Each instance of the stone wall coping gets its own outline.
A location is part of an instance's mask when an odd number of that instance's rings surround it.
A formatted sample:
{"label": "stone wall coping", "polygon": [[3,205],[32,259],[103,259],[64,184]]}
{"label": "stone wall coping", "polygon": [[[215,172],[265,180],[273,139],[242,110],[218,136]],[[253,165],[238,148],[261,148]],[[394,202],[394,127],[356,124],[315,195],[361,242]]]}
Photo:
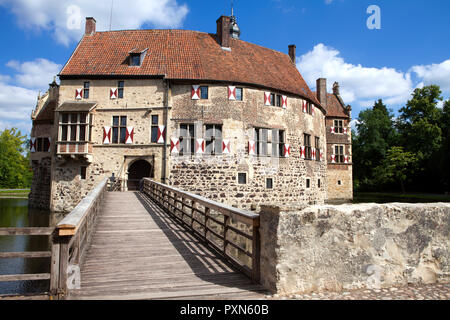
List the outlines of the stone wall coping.
{"label": "stone wall coping", "polygon": [[84,198],[64,219],[57,224],[56,228],[60,230],[76,230],[83,220],[85,216],[89,211],[90,208],[107,184],[108,178],[104,178],[101,183],[100,183]]}

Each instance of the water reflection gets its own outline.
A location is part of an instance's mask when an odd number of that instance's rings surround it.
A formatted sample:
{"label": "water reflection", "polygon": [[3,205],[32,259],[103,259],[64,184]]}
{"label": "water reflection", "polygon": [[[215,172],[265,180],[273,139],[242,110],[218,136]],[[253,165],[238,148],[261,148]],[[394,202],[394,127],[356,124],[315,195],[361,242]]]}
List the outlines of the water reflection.
{"label": "water reflection", "polygon": [[[28,200],[24,199],[0,199],[0,227],[42,227],[55,226],[63,217],[59,214],[54,214],[47,211],[28,209]],[[50,251],[50,241],[49,236],[0,236],[0,252]],[[50,258],[25,259],[21,258],[14,259],[0,259],[0,274],[4,275],[10,274],[50,273]],[[0,282],[0,294],[27,294],[48,291],[49,281],[43,281]]]}

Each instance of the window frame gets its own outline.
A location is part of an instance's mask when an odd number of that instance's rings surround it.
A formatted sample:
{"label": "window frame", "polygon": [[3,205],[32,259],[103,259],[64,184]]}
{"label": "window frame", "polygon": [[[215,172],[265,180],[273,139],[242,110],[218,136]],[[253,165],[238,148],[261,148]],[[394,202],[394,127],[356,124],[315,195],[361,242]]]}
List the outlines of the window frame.
{"label": "window frame", "polygon": [[[221,155],[222,153],[223,131],[223,125],[221,124],[205,124],[204,127],[205,152],[205,154],[210,155]],[[207,136],[208,127],[212,127],[213,133],[211,136]],[[212,149],[209,153],[208,150],[208,143],[209,141],[212,145]],[[220,136],[216,134],[218,130],[219,131],[220,131]],[[219,150],[215,150],[218,146]],[[217,129],[219,129],[220,126],[220,130]]]}
{"label": "window frame", "polygon": [[[202,100],[208,100],[209,98],[209,86],[201,86],[199,87],[200,93],[199,99]],[[204,92],[204,89],[206,89],[206,98],[203,96]]]}
{"label": "window frame", "polygon": [[123,99],[124,97],[124,91],[125,85],[125,81],[118,81],[118,85],[117,98],[119,99]]}
{"label": "window frame", "polygon": [[84,99],[88,100],[90,97],[90,81],[84,81],[83,84],[83,99]]}
{"label": "window frame", "polygon": [[[264,128],[256,127],[258,128],[254,128],[255,138],[255,151],[257,156],[260,157],[267,157],[268,155],[268,139],[269,131],[273,129]],[[265,141],[264,139],[264,132],[266,136]]]}
{"label": "window frame", "polygon": [[[247,173],[243,172],[238,172],[237,177],[237,183],[240,185],[247,185],[248,183],[247,177]],[[245,182],[241,182],[241,179],[239,179],[243,176],[245,178]]]}
{"label": "window frame", "polygon": [[[140,67],[142,64],[142,53],[131,53],[130,56],[130,66],[133,67]],[[137,60],[134,60],[138,58],[139,60],[139,64],[136,64]]]}
{"label": "window frame", "polygon": [[[128,121],[128,117],[125,115],[126,116],[120,115],[116,116],[112,116],[112,122],[111,127],[112,133],[111,140],[111,144],[117,145],[126,144],[126,136]],[[114,118],[119,118],[118,125],[114,125]],[[114,133],[114,129],[116,129],[117,127],[117,142],[114,141],[116,141]],[[126,121],[124,125],[122,124],[122,120],[124,117]],[[124,129],[125,135],[123,139],[122,138],[122,133]]]}
{"label": "window frame", "polygon": [[304,139],[305,155],[305,159],[308,160],[312,160],[312,152],[311,139],[311,135],[306,133],[304,133]]}
{"label": "window frame", "polygon": [[[151,135],[150,140],[151,138],[151,143],[157,143],[158,139],[159,121],[159,115],[151,115]],[[156,118],[156,124],[154,120],[154,119]],[[156,131],[156,132],[154,131],[155,129]]]}
{"label": "window frame", "polygon": [[[193,123],[180,123],[179,126],[179,135],[180,149],[179,154],[180,156],[187,155],[195,155],[195,124]],[[186,126],[186,133],[189,135],[183,136],[181,134],[182,126]],[[185,139],[188,140],[186,146],[187,150],[185,152],[184,149],[184,142],[183,142]],[[190,135],[191,131],[191,126],[192,128],[193,135]]]}
{"label": "window frame", "polygon": [[87,166],[80,166],[80,180],[87,180]]}
{"label": "window frame", "polygon": [[344,120],[338,119],[334,119],[334,123],[335,133],[343,133],[344,124]]}
{"label": "window frame", "polygon": [[316,161],[320,161],[320,151],[321,153],[320,144],[320,137],[315,136],[317,137],[315,137],[315,141],[316,157]]}
{"label": "window frame", "polygon": [[[236,101],[243,101],[244,99],[244,92],[243,87],[236,87]],[[240,91],[241,92],[240,99],[238,99],[239,95],[238,96],[238,91]]]}
{"label": "window frame", "polygon": [[[343,145],[335,145],[334,148],[335,162],[338,163],[345,163],[345,146]],[[342,153],[340,152],[341,150],[342,152]]]}
{"label": "window frame", "polygon": [[[274,188],[274,179],[272,177],[268,177],[267,179],[266,177],[266,189],[271,190],[275,189]],[[269,181],[271,181],[270,186],[269,188]]]}
{"label": "window frame", "polygon": [[[92,134],[92,115],[87,112],[63,112],[59,114],[58,131],[58,142],[69,143],[79,142],[80,143],[87,143],[91,142]],[[75,139],[72,139],[72,128],[76,126]],[[77,115],[77,122],[72,122],[72,115]],[[81,115],[85,115],[85,121],[81,123]],[[81,137],[82,131],[83,133],[82,127],[84,127],[84,138],[82,141]],[[67,116],[67,122],[63,122],[65,116]],[[65,131],[66,139],[62,139]],[[67,128],[66,132],[64,128]]]}

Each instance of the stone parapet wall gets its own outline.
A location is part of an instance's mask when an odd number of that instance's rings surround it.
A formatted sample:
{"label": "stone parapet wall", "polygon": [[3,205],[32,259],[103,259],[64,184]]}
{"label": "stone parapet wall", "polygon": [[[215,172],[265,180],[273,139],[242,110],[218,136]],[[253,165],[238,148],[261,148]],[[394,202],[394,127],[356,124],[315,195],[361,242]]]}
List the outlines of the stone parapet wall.
{"label": "stone parapet wall", "polygon": [[302,209],[297,207],[275,207],[263,206],[261,212],[261,274],[262,284],[273,291],[281,294],[304,293],[315,291],[337,291],[362,288],[375,288],[413,284],[426,284],[450,281],[450,204],[404,204],[395,203],[382,205],[374,204],[345,205],[335,206],[314,206]]}
{"label": "stone parapet wall", "polygon": [[50,156],[39,161],[37,160],[32,161],[31,164],[33,175],[30,193],[29,196],[29,206],[32,208],[47,210],[50,208],[51,188],[51,161]]}

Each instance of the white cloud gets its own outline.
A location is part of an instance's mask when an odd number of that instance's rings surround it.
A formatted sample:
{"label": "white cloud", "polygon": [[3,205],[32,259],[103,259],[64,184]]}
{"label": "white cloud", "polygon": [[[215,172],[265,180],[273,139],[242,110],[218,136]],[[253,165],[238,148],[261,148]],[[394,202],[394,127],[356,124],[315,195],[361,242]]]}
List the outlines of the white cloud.
{"label": "white cloud", "polygon": [[24,88],[0,82],[0,120],[5,121],[22,120],[22,121],[30,119],[31,112],[34,108],[36,104],[38,92],[37,91]]}
{"label": "white cloud", "polygon": [[335,81],[339,82],[341,90],[341,94],[345,103],[357,105],[363,107],[371,106],[375,100],[381,98],[388,104],[402,104],[409,98],[414,87],[409,73],[404,73],[391,68],[384,67],[380,68],[366,67],[345,62],[344,58],[341,57],[339,51],[323,44],[318,44],[309,52],[301,56],[298,60],[297,66],[307,82],[314,87],[316,79],[320,77],[328,78],[327,86],[331,91],[332,85]]}
{"label": "white cloud", "polygon": [[[22,28],[32,30],[51,30],[57,41],[68,46],[73,41],[78,41],[84,32],[85,17],[94,17],[97,21],[97,31],[109,30],[109,25],[111,5],[111,1],[107,0],[99,1],[83,0],[0,0],[0,4],[11,10],[17,17],[17,22]],[[119,1],[115,0],[113,7],[112,29],[136,29],[145,24],[149,24],[157,28],[179,28],[188,12],[188,6],[178,4],[176,0],[141,0]]]}
{"label": "white cloud", "polygon": [[417,74],[417,76],[423,79],[424,86],[425,85],[438,84],[441,88],[442,91],[450,91],[450,59],[438,64],[424,65],[420,65],[412,67],[411,71]]}
{"label": "white cloud", "polygon": [[34,88],[45,89],[49,86],[47,85],[52,82],[54,77],[58,74],[62,67],[61,65],[55,63],[45,59],[35,59],[37,60],[21,63],[17,61],[13,60],[7,63],[7,66],[19,72],[15,77],[16,82],[21,85],[27,88]]}

